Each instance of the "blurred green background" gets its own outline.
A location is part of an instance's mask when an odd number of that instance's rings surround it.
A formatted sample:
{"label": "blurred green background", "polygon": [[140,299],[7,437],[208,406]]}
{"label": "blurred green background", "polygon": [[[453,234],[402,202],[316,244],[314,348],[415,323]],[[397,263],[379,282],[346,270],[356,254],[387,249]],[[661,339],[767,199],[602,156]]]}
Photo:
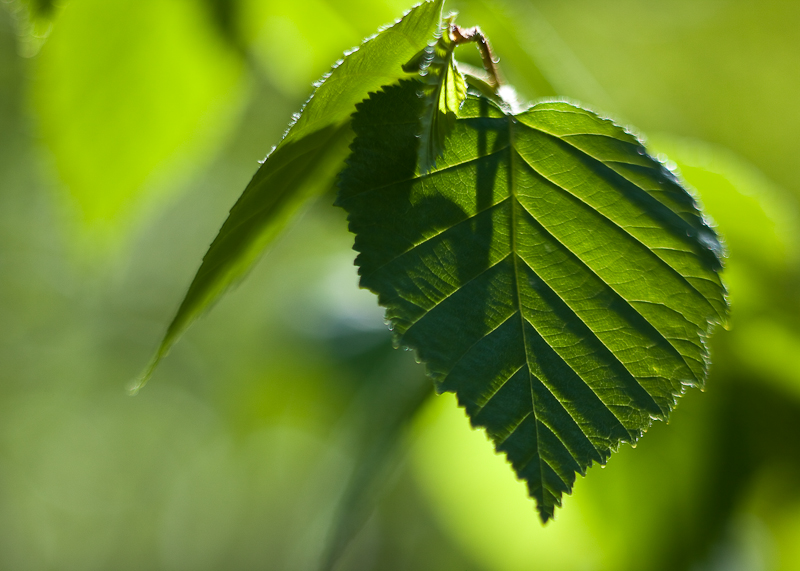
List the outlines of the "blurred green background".
{"label": "blurred green background", "polygon": [[[412,354],[394,350],[373,296],[359,290],[344,215],[324,196],[273,246],[247,280],[190,330],[139,396],[128,397],[125,388],[146,363],[229,208],[320,77],[343,52],[410,7],[401,0],[1,0],[0,5],[0,569],[240,569],[317,570],[329,564],[339,570],[800,570],[800,278],[797,155],[800,150],[800,2],[721,0],[453,1],[461,25],[481,25],[493,44],[505,74],[527,100],[556,95],[574,98],[647,134],[653,151],[668,154],[699,193],[730,249],[727,278],[734,307],[731,331],[718,331],[711,341],[714,363],[707,390],[687,393],[669,424],[656,423],[634,451],[629,445],[579,482],[554,523],[542,528],[522,485],[448,395],[435,398]],[[477,64],[477,52],[466,46],[458,56]]]}

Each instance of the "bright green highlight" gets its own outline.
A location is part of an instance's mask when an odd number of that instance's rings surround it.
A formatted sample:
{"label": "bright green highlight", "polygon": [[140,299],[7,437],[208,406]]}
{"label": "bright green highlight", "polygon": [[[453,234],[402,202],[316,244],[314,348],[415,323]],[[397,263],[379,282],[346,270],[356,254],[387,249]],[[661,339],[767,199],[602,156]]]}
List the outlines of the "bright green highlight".
{"label": "bright green highlight", "polygon": [[181,169],[206,162],[223,133],[230,129],[241,93],[242,63],[217,34],[205,10],[189,0],[162,2],[154,0],[81,0],[66,5],[35,62],[32,98],[44,142],[51,152],[61,181],[68,189],[80,231],[87,236],[93,247],[102,250],[150,203],[164,200],[175,184],[164,184]]}

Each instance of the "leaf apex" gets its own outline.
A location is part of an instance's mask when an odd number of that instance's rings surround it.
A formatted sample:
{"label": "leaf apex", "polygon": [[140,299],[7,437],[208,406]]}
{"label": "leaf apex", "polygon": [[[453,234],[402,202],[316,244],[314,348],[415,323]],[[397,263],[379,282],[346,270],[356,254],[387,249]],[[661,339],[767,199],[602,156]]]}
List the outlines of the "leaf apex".
{"label": "leaf apex", "polygon": [[152,376],[154,372],[161,360],[167,354],[167,349],[162,345],[142,373],[128,384],[127,391],[130,396],[136,396],[147,383]]}

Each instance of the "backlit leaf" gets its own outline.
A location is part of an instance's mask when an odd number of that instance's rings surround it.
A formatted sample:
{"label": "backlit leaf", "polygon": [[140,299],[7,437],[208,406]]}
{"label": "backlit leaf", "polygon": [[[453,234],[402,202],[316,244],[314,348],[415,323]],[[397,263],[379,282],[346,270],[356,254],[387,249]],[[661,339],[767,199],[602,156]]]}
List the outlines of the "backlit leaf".
{"label": "backlit leaf", "polygon": [[512,116],[487,99],[470,96],[462,107],[441,159],[430,173],[419,174],[416,128],[423,104],[411,82],[376,93],[360,105],[352,123],[356,135],[348,165],[341,177],[338,204],[348,211],[363,286],[378,294],[399,344],[415,349],[439,391],[453,391],[475,425],[485,427],[497,450],[505,453],[518,476],[525,481],[544,522],[551,518],[562,497],[593,462],[604,463],[621,442],[635,443],[655,419],[666,419],[686,387],[703,387],[709,362],[705,340],[715,323],[724,323],[728,307],[720,277],[722,250],[715,234],[703,218],[692,196],[662,163],[652,158],[634,135],[594,113],[565,102],[543,102]]}
{"label": "backlit leaf", "polygon": [[408,75],[402,66],[432,38],[439,27],[443,0],[431,0],[419,4],[392,26],[385,29],[345,56],[319,84],[277,147],[271,152],[237,201],[208,251],[151,364],[132,389],[137,390],[146,382],[157,364],[189,324],[211,303],[250,268],[260,254],[307,199],[332,188],[337,173],[342,169],[352,137],[350,117],[356,106],[368,93]]}
{"label": "backlit leaf", "polygon": [[438,40],[434,45],[428,46],[404,67],[409,71],[415,71],[415,67],[420,70],[423,84],[422,93],[425,103],[420,122],[419,167],[421,172],[427,172],[435,166],[436,160],[444,150],[445,139],[453,127],[458,112],[467,95],[467,83],[458,69],[454,55],[456,43],[450,35],[449,28],[455,17],[451,16],[444,21]]}

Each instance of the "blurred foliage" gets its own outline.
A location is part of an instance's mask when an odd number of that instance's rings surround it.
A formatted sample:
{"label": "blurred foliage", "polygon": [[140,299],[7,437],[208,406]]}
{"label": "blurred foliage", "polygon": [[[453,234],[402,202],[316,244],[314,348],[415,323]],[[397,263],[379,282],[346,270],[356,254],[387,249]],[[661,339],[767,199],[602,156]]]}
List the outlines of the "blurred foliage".
{"label": "blurred foliage", "polygon": [[527,2],[466,0],[446,7],[461,10],[461,25],[481,25],[501,59],[502,70],[527,98],[560,94],[581,100],[651,134],[654,147],[676,161],[699,193],[728,243],[733,328],[713,337],[714,366],[705,393],[689,392],[667,425],[657,423],[635,451],[627,447],[578,486],[555,523],[541,528],[523,487],[446,396],[431,400],[407,440],[409,453],[378,459],[377,509],[358,501],[360,471],[381,430],[408,422],[384,413],[393,386],[413,402],[423,374],[408,353],[392,351],[380,312],[369,294],[358,290],[345,220],[326,197],[283,237],[244,284],[185,336],[146,391],[131,399],[123,389],[146,361],[225,214],[318,79],[344,51],[409,7],[396,1],[285,3],[243,0],[142,2],[78,0],[54,3],[50,35],[31,25],[30,2],[4,0],[0,13],[0,446],[0,569],[315,569],[326,558],[333,521],[360,531],[345,545],[338,569],[598,569],[787,570],[800,568],[800,412],[797,221],[800,186],[794,175],[800,89],[797,2],[713,0]]}
{"label": "blurred foliage", "polygon": [[174,0],[169,2],[132,0],[128,1],[83,0],[64,7],[46,45],[35,60],[30,90],[42,140],[51,152],[57,172],[76,205],[78,229],[90,231],[89,242],[107,243],[141,207],[144,197],[164,199],[176,184],[171,179],[177,165],[188,171],[208,160],[209,154],[233,127],[243,64],[215,32],[207,9],[192,0]]}

